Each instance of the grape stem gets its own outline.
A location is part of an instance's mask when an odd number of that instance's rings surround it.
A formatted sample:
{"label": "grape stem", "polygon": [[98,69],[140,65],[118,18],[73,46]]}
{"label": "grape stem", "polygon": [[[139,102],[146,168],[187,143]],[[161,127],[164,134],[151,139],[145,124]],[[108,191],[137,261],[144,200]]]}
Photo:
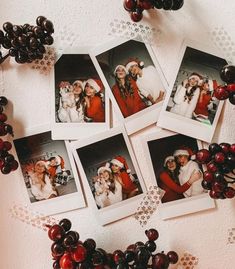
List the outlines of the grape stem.
{"label": "grape stem", "polygon": [[1,58],[0,59],[0,64],[1,64],[10,56],[8,52],[6,55]]}

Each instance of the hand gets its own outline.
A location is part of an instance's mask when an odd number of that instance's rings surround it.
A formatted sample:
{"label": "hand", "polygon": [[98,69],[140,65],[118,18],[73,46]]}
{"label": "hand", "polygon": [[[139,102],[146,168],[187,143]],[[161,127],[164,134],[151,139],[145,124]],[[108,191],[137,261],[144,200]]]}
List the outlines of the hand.
{"label": "hand", "polygon": [[162,101],[164,99],[165,93],[164,91],[160,91],[159,95],[155,102],[155,104]]}

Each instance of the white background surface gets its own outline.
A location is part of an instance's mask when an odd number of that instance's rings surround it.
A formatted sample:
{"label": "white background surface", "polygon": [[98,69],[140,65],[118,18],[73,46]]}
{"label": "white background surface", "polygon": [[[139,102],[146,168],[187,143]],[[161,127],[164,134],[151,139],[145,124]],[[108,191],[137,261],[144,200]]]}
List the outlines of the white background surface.
{"label": "white background surface", "polygon": [[[175,250],[180,254],[187,250],[199,258],[199,264],[197,268],[206,269],[216,269],[220,268],[233,269],[235,244],[227,244],[227,229],[235,226],[235,199],[218,201],[216,209],[181,217],[166,221],[161,221],[156,211],[145,228],[157,228],[161,236],[157,242],[159,251]],[[110,29],[109,23],[115,18],[129,20],[129,16],[122,6],[122,0],[85,0],[81,1],[35,0],[27,1],[1,0],[0,9],[0,26],[7,20],[16,24],[23,24],[27,22],[34,25],[37,15],[44,15],[54,22],[56,34],[66,26],[67,31],[78,35],[77,46],[94,46],[110,39],[109,33]],[[145,18],[142,23],[159,29],[158,43],[155,43],[154,49],[167,78],[169,80],[182,41],[184,37],[201,41],[214,45],[210,35],[217,27],[223,27],[234,41],[235,39],[234,16],[235,4],[233,0],[191,0],[186,2],[183,8],[177,12],[150,11],[148,16],[145,11]],[[12,218],[8,210],[14,204],[26,204],[21,191],[22,178],[18,171],[7,176],[0,175],[0,242],[1,246],[0,259],[0,268],[13,269],[47,269],[52,268],[52,261],[50,257],[50,243],[46,233]],[[27,67],[18,65],[12,61],[3,65],[3,76],[0,81],[1,91],[14,105],[10,104],[7,113],[17,129],[31,128],[39,124],[50,122],[49,117],[50,104],[49,100],[50,92],[49,77]],[[123,249],[131,243],[141,240],[146,241],[144,230],[134,218],[130,217],[104,227],[99,226],[94,217],[90,206],[55,216],[59,219],[66,217],[72,220],[74,230],[79,232],[82,240],[92,236],[97,242],[98,246],[108,250]],[[214,139],[219,142],[235,142],[235,119],[234,115],[235,107],[226,101]],[[141,132],[130,137],[144,177],[148,179],[148,174],[139,141],[140,141]],[[226,48],[226,41],[222,40],[221,46]],[[234,51],[235,45],[229,50]],[[151,128],[143,132],[149,132]]]}

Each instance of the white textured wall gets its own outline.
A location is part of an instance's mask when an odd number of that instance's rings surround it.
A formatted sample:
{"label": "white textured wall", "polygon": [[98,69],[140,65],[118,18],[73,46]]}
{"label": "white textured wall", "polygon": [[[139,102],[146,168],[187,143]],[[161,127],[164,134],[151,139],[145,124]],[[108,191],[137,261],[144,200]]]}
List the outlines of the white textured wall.
{"label": "white textured wall", "polygon": [[[158,250],[167,250],[174,249],[180,254],[187,250],[199,257],[200,261],[198,267],[202,269],[234,268],[235,244],[227,245],[227,229],[235,226],[235,199],[218,201],[215,209],[210,211],[177,218],[173,220],[161,221],[158,216],[157,211],[151,218],[146,228],[155,227],[160,231],[160,238],[158,242]],[[122,0],[71,0],[67,1],[57,0],[33,0],[29,1],[1,0],[0,9],[0,26],[7,20],[17,24],[29,23],[34,24],[37,15],[45,15],[54,22],[56,32],[66,26],[68,30],[79,35],[79,42],[75,45],[88,46],[96,45],[110,38],[109,33],[109,22],[114,18],[129,20],[129,16],[122,7]],[[142,22],[160,30],[159,43],[155,45],[155,51],[169,81],[170,75],[174,68],[173,64],[177,57],[177,52],[184,36],[213,44],[208,33],[213,31],[215,27],[223,27],[235,41],[234,16],[235,2],[231,0],[224,1],[220,0],[188,0],[180,12],[157,12],[151,11]],[[20,173],[16,172],[8,176],[0,175],[0,268],[11,269],[47,269],[52,268],[52,262],[50,258],[50,247],[51,243],[44,232],[11,218],[9,210],[13,203],[26,203],[19,187],[23,183]],[[49,94],[50,90],[49,78],[25,66],[20,66],[11,62],[3,65],[3,77],[0,85],[4,85],[4,93],[13,104],[9,109],[8,114],[12,113],[13,122],[20,129],[37,125],[49,121]],[[72,220],[74,229],[80,232],[82,239],[93,237],[97,242],[99,246],[111,251],[119,248],[123,249],[129,244],[139,240],[145,240],[144,229],[131,217],[104,227],[99,226],[93,216],[91,207],[55,216],[59,218],[67,217]],[[235,142],[235,107],[227,102],[221,116],[214,140],[220,142],[224,141]],[[148,173],[144,165],[144,157],[139,146],[139,140],[140,132],[131,138],[139,163],[144,175],[148,178]]]}

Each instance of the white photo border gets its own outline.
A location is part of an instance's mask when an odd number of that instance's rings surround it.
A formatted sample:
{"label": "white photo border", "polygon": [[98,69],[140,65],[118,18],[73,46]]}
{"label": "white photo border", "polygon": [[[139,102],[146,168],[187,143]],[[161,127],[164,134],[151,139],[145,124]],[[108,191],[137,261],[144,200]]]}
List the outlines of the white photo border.
{"label": "white photo border", "polygon": [[[110,87],[110,86],[100,66],[96,57],[97,56],[108,50],[110,50],[131,40],[121,38],[116,38],[92,50],[91,50],[90,54],[93,61],[101,79],[106,88],[109,93],[109,97],[113,105],[115,113],[117,114],[119,121],[123,123],[126,129],[128,136],[148,126],[157,122],[160,112],[163,101],[146,108],[126,118],[124,118]],[[166,92],[168,88],[169,86],[159,63],[157,59],[151,46],[148,44],[142,42],[144,44],[150,57],[153,62],[155,67],[159,74],[160,79],[163,85]],[[136,42],[141,42],[139,41],[135,40]]]}
{"label": "white photo border", "polygon": [[[56,62],[51,73],[51,81],[50,85],[51,93],[51,120],[52,140],[75,140],[86,137],[89,135],[101,132],[110,128],[110,110],[109,97],[107,93],[107,89],[104,84],[105,90],[105,122],[95,123],[60,123],[56,122],[55,115],[56,115],[55,106],[55,68]],[[57,61],[65,54],[76,54],[80,55],[84,54],[89,56],[96,69],[94,61],[93,61],[89,52],[91,49],[83,47],[79,47],[77,48],[69,48],[63,51],[60,57]],[[98,76],[100,76],[98,71],[96,68]]]}
{"label": "white photo border", "polygon": [[210,143],[213,137],[220,115],[223,107],[224,101],[219,101],[215,117],[211,126],[205,124],[195,120],[184,117],[180,115],[175,114],[166,110],[174,85],[176,79],[187,47],[193,48],[220,58],[226,60],[216,49],[207,45],[199,43],[196,41],[188,40],[184,40],[183,44],[182,44],[175,70],[174,76],[172,76],[172,80],[171,82],[161,110],[158,122],[157,121],[157,126],[163,128],[176,132]]}
{"label": "white photo border", "polygon": [[[76,192],[57,197],[50,199],[45,200],[32,203],[31,204],[25,183],[21,167],[15,147],[14,148],[16,158],[19,163],[19,170],[22,176],[20,179],[21,181],[20,186],[22,186],[22,192],[24,195],[26,203],[34,210],[40,212],[46,216],[52,215],[77,209],[86,207],[86,205],[83,193],[76,166],[74,161],[69,142],[68,141],[64,141],[70,163],[71,167],[74,177],[77,189]],[[23,139],[28,137],[46,132],[51,132],[50,124],[45,125],[39,125],[34,128],[25,129],[24,135],[20,135],[14,138],[13,142],[17,139]]]}
{"label": "white photo border", "polygon": [[[214,200],[209,197],[208,193],[195,196],[165,203],[161,203],[159,207],[159,212],[161,219],[165,220],[197,212],[201,211],[215,208],[215,204]],[[142,136],[141,139],[142,144],[146,160],[146,164],[148,168],[151,180],[153,184],[158,185],[156,176],[154,172],[153,166],[148,146],[148,142],[156,140],[163,138],[165,138],[179,134],[165,130],[162,130],[158,127],[157,130],[151,133]],[[197,140],[198,147],[202,149],[202,143]]]}
{"label": "white photo border", "polygon": [[[72,141],[71,144],[72,152],[74,156],[76,163],[80,173],[81,178],[83,182],[84,190],[91,206],[98,221],[101,225],[105,225],[121,219],[129,216],[134,214],[136,210],[146,191],[146,186],[139,168],[131,145],[125,130],[123,126],[120,126],[113,128],[108,131],[104,133],[97,134],[96,136],[87,138],[86,140],[78,141]],[[103,208],[98,209],[93,195],[85,172],[82,165],[81,161],[77,152],[77,149],[112,137],[121,134],[122,134],[129,154],[135,170],[141,187],[143,192],[143,193],[137,195],[133,197],[114,204]]]}

